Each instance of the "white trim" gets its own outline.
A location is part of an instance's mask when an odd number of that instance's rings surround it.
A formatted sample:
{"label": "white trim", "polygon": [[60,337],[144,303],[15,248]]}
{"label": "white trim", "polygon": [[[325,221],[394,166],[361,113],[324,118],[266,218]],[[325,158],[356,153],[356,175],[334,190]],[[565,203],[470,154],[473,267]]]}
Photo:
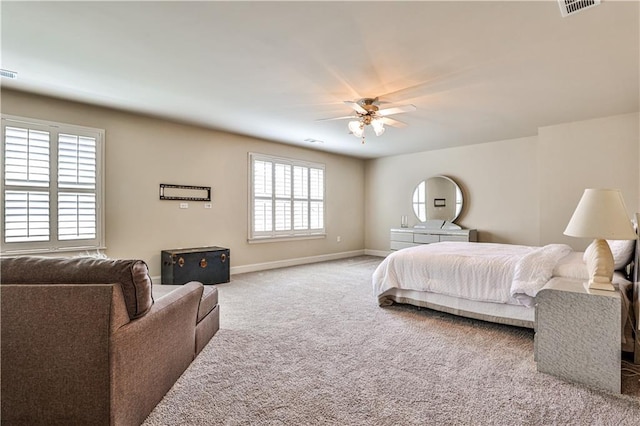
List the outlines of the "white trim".
{"label": "white trim", "polygon": [[54,250],[46,248],[42,248],[10,250],[5,250],[0,253],[0,259],[6,257],[29,256],[57,257],[55,256],[71,257],[90,256],[96,254],[104,254],[103,252],[107,248],[103,246],[99,247],[91,246],[80,246],[76,247],[64,247]]}
{"label": "white trim", "polygon": [[[47,241],[10,242],[5,244],[4,239],[0,240],[0,247],[4,255],[39,254],[70,252],[82,252],[88,250],[101,250],[105,249],[106,231],[106,212],[105,205],[106,193],[105,189],[106,185],[105,167],[106,159],[106,131],[102,129],[5,114],[1,114],[0,118],[2,122],[0,133],[2,137],[0,144],[4,151],[5,143],[5,127],[10,126],[24,126],[45,131],[56,136],[55,140],[50,139],[50,181],[47,187],[37,188],[48,191],[50,198],[50,216],[49,221],[51,233]],[[83,136],[95,138],[96,146],[96,176],[95,189],[86,191],[77,189],[72,191],[95,194],[96,212],[95,218],[96,224],[96,233],[95,238],[87,239],[59,239],[58,230],[58,194],[73,189],[58,186],[58,146],[60,142],[59,137],[60,133],[69,133],[75,136]],[[0,195],[7,189],[30,190],[28,186],[5,185],[4,168],[4,159],[0,167]],[[0,234],[6,225],[0,222]],[[4,223],[5,211],[2,211],[1,215]]]}
{"label": "white trim", "polygon": [[[326,233],[326,204],[326,164],[270,155],[253,152],[247,152],[248,164],[247,168],[248,176],[248,230],[247,240],[249,243],[260,242],[268,242],[289,241],[297,239],[313,238],[324,237]],[[295,229],[293,209],[291,219],[291,229],[282,231],[276,231],[274,221],[273,226],[271,231],[255,231],[254,228],[255,203],[256,197],[254,193],[255,188],[254,175],[254,162],[259,161],[271,163],[273,168],[277,164],[284,164],[293,167],[303,167],[309,170],[314,169],[322,170],[323,175],[322,186],[322,199],[316,199],[311,197],[311,188],[309,187],[307,202],[322,202],[322,228]],[[275,181],[276,177],[275,170],[272,170],[272,209],[275,209],[276,204]],[[294,183],[293,174],[291,180],[291,210],[295,204],[293,187]],[[272,221],[276,220],[275,210],[272,210]],[[310,179],[310,172],[308,172],[308,179]],[[310,221],[307,225],[311,226]]]}
{"label": "white trim", "polygon": [[364,252],[365,255],[381,257],[387,257],[390,253],[391,255],[391,251],[373,250],[369,249],[365,249]]}
{"label": "white trim", "polygon": [[288,259],[276,261],[238,266],[229,268],[231,275],[279,268],[320,262],[347,258],[361,256],[365,254],[365,250],[355,250],[352,251],[336,253],[314,256],[299,258]]}
{"label": "white trim", "polygon": [[2,114],[2,119],[16,123],[19,125],[24,125],[41,126],[57,128],[63,127],[66,129],[71,129],[75,132],[82,133],[88,133],[85,135],[92,136],[97,131],[106,132],[102,129],[78,125],[45,120],[6,114]]}
{"label": "white trim", "polygon": [[[354,250],[354,251],[335,253],[323,255],[291,259],[246,265],[238,266],[230,268],[230,275],[274,269],[278,268],[302,265],[327,261],[361,256],[365,254],[365,250]],[[150,277],[153,285],[161,285],[161,276]]]}

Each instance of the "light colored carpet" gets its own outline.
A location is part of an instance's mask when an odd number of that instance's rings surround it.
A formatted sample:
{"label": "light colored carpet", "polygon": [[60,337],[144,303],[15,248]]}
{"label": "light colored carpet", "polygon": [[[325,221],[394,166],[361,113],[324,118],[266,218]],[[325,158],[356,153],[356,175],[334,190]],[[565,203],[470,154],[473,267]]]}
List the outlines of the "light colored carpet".
{"label": "light colored carpet", "polygon": [[378,307],[372,292],[371,275],[381,258],[363,257],[232,276],[231,283],[220,285],[221,329],[146,420],[145,425],[438,425],[442,424],[473,425],[640,425],[640,388],[637,377],[623,379],[624,395],[616,395],[574,384],[537,372],[533,356],[533,334],[531,330],[492,324],[406,306]]}

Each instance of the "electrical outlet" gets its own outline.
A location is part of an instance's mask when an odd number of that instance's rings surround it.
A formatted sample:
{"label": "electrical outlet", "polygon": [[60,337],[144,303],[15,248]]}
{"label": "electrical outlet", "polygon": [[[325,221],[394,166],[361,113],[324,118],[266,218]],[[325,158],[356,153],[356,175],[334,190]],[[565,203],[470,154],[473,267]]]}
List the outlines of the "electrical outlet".
{"label": "electrical outlet", "polygon": [[204,206],[205,209],[211,209],[212,207],[212,203],[205,203]]}
{"label": "electrical outlet", "polygon": [[340,243],[341,241],[341,236],[337,236],[337,242]]}
{"label": "electrical outlet", "polygon": [[189,204],[187,203],[180,203],[179,208],[182,209],[187,209],[189,208]]}

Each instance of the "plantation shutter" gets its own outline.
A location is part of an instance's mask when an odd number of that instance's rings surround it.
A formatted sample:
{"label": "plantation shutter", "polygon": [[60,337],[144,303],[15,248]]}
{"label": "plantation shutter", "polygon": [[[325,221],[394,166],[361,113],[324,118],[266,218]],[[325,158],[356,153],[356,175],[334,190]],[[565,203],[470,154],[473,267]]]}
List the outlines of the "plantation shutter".
{"label": "plantation shutter", "polygon": [[291,165],[273,162],[274,171],[275,171],[274,177],[275,197],[274,225],[275,231],[287,231],[291,230],[291,188],[292,182],[291,169]]}
{"label": "plantation shutter", "polygon": [[48,241],[50,236],[49,192],[50,176],[50,135],[48,131],[6,126],[5,131],[4,169],[5,177],[5,185],[13,187],[4,191],[5,204],[4,209],[5,224],[4,235],[6,242],[17,242]]}
{"label": "plantation shutter", "polygon": [[2,184],[3,199],[1,212],[3,229],[2,248],[4,252],[50,251],[95,248],[102,248],[103,223],[101,209],[102,189],[101,164],[104,134],[102,130],[7,116],[2,117],[2,150],[4,158],[4,170]]}
{"label": "plantation shutter", "polygon": [[58,236],[59,240],[92,239],[96,236],[96,164],[96,138],[67,134],[59,134],[58,143]]}
{"label": "plantation shutter", "polygon": [[324,166],[320,164],[309,163],[257,154],[250,154],[251,173],[250,190],[252,199],[250,217],[250,239],[304,236],[324,234]]}
{"label": "plantation shutter", "polygon": [[310,169],[310,229],[324,229],[324,169]]}
{"label": "plantation shutter", "polygon": [[268,161],[263,161],[255,160],[253,167],[253,180],[254,184],[253,189],[254,196],[253,209],[253,227],[256,232],[272,232],[272,163]]}

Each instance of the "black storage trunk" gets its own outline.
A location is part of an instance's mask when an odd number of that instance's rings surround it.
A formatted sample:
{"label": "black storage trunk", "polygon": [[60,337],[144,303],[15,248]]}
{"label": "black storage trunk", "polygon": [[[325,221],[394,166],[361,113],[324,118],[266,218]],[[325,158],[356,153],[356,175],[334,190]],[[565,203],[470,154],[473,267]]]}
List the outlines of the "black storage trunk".
{"label": "black storage trunk", "polygon": [[230,250],[225,248],[215,247],[207,247],[167,250],[161,251],[161,264],[162,284],[175,285],[182,285],[192,281],[198,281],[206,285],[225,283],[230,281]]}

